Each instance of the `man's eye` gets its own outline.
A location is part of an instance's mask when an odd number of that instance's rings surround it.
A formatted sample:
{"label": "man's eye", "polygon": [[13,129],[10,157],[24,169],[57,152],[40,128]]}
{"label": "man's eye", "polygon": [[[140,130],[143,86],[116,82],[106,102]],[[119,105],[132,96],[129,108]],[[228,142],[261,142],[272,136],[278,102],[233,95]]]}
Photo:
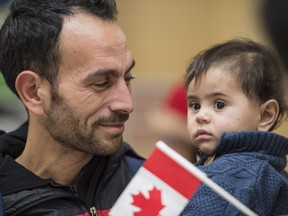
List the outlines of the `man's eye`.
{"label": "man's eye", "polygon": [[189,108],[195,110],[199,110],[201,108],[200,104],[196,103],[190,103],[189,106]]}
{"label": "man's eye", "polygon": [[101,88],[106,87],[110,85],[110,82],[106,81],[104,82],[95,83],[94,86],[99,87],[97,88]]}
{"label": "man's eye", "polygon": [[223,109],[225,107],[225,103],[223,102],[216,102],[215,104],[215,108],[218,109]]}
{"label": "man's eye", "polygon": [[131,82],[130,81],[136,78],[132,76],[129,76],[125,78],[126,83],[127,82]]}

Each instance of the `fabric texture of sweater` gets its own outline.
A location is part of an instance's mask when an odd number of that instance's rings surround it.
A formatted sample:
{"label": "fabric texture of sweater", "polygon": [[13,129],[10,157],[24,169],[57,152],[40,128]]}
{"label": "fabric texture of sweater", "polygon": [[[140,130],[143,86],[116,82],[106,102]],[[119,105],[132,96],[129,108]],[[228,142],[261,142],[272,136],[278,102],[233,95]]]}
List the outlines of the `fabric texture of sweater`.
{"label": "fabric texture of sweater", "polygon": [[[256,131],[238,132],[224,133],[218,143],[216,153],[216,157],[212,163],[204,165],[205,160],[200,161],[196,166],[208,175],[208,177],[232,195],[257,214],[262,216],[269,215],[288,215],[288,174],[284,171],[286,164],[286,159],[285,157],[288,153],[288,139],[280,135],[270,132],[262,132]],[[203,183],[198,189],[181,215],[185,216],[198,215],[196,216],[219,215],[243,215],[239,210],[205,185]]]}

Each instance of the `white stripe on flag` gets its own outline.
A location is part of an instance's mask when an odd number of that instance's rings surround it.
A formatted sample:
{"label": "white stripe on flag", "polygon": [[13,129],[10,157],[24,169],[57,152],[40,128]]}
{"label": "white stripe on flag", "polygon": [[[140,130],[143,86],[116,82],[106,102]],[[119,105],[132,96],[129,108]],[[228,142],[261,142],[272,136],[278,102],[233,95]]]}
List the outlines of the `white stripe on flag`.
{"label": "white stripe on flag", "polygon": [[[116,216],[123,215],[132,216],[137,215],[137,211],[141,215],[153,215],[150,213],[156,210],[151,207],[155,206],[157,201],[160,201],[160,203],[164,207],[160,208],[159,215],[166,216],[172,216],[179,215],[187,204],[189,200],[176,191],[156,176],[149,172],[149,171],[142,167],[137,173],[125,190],[119,198],[111,210],[109,214],[112,216]],[[134,197],[140,196],[143,195],[147,199],[147,203],[139,203],[140,206],[142,205],[143,209],[140,207],[136,207],[134,203]],[[161,194],[161,200],[155,200],[151,197],[153,189],[159,190]]]}

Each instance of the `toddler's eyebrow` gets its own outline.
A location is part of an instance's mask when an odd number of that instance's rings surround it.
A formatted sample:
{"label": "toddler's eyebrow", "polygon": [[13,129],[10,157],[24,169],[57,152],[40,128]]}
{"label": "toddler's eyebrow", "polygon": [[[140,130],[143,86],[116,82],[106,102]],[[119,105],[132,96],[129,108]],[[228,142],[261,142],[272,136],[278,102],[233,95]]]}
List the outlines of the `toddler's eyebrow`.
{"label": "toddler's eyebrow", "polygon": [[[222,96],[223,98],[223,96],[226,97],[229,95],[222,92],[216,91],[217,92],[212,92],[212,93],[205,96],[205,98],[211,98],[218,97]],[[187,100],[194,100],[199,99],[199,96],[191,94],[188,94],[187,96]]]}

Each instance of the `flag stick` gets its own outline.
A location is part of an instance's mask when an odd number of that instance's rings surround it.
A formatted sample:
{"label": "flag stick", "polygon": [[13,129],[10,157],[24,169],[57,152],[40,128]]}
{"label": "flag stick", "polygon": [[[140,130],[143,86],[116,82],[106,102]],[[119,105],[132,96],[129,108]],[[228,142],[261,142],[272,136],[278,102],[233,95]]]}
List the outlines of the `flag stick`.
{"label": "flag stick", "polygon": [[218,194],[229,202],[240,211],[246,215],[253,216],[257,216],[257,214],[255,213],[242,203],[233,196],[226,191],[221,187],[214,182],[209,178],[208,178],[204,172],[199,169],[194,165],[179,154],[166,145],[164,142],[160,141],[156,142],[156,146],[166,154],[169,156],[178,163],[180,164],[188,171],[199,179]]}

